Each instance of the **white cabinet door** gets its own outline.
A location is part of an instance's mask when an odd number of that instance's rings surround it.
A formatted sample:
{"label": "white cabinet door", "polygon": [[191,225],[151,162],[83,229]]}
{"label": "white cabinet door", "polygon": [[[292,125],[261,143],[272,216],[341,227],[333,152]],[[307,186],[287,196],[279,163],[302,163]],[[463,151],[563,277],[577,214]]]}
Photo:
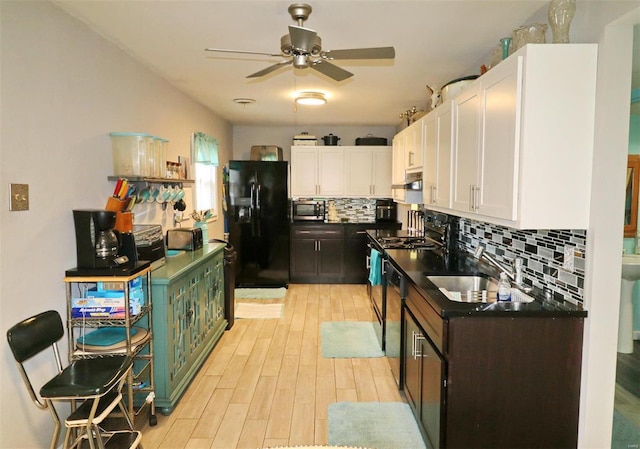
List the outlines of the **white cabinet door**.
{"label": "white cabinet door", "polygon": [[392,170],[392,148],[387,146],[356,146],[352,147],[343,147],[345,152],[345,195],[357,197],[391,197]]}
{"label": "white cabinet door", "polygon": [[316,147],[310,147],[299,146],[291,148],[291,197],[310,196],[319,195],[318,188],[319,184],[318,179],[318,163],[317,159],[318,151]]}
{"label": "white cabinet door", "polygon": [[477,209],[478,214],[510,220],[517,219],[518,176],[520,121],[522,70],[522,57],[504,60],[481,78],[481,113],[483,120],[479,149],[480,153],[479,165],[480,173]]}
{"label": "white cabinet door", "polygon": [[318,194],[325,196],[341,196],[344,192],[344,155],[342,147],[329,148],[325,146],[318,148],[318,179],[319,185],[318,190]]}
{"label": "white cabinet door", "polygon": [[423,179],[423,204],[428,205],[434,205],[436,201],[437,169],[437,146],[438,142],[437,123],[437,111],[433,110],[424,117],[424,142]]}
{"label": "white cabinet door", "polygon": [[[405,145],[406,129],[395,135],[393,141],[392,174],[392,185],[400,185],[405,183]],[[405,200],[405,190],[397,188],[392,190],[392,198],[397,201],[403,203]]]}
{"label": "white cabinet door", "polygon": [[424,124],[424,116],[423,118],[413,123],[406,129],[405,152],[405,170],[408,172],[416,172],[422,170],[423,164],[424,141],[423,140],[424,134],[423,130]]}
{"label": "white cabinet door", "polygon": [[372,185],[372,195],[376,197],[391,197],[392,171],[392,147],[379,147],[372,149],[373,168]]}
{"label": "white cabinet door", "polygon": [[371,152],[367,147],[357,148],[349,148],[345,153],[346,161],[345,180],[346,190],[346,194],[350,196],[368,196],[372,194],[373,157]]}
{"label": "white cabinet door", "polygon": [[436,131],[437,135],[436,170],[436,182],[433,197],[435,206],[451,208],[452,176],[452,163],[454,144],[454,123],[453,118],[452,101],[448,101],[441,106],[437,111]]}
{"label": "white cabinet door", "polygon": [[478,187],[478,150],[480,134],[480,91],[478,83],[474,83],[463,91],[454,99],[453,108],[455,128],[455,140],[453,162],[453,181],[452,204],[453,209],[468,212],[476,212],[476,195]]}

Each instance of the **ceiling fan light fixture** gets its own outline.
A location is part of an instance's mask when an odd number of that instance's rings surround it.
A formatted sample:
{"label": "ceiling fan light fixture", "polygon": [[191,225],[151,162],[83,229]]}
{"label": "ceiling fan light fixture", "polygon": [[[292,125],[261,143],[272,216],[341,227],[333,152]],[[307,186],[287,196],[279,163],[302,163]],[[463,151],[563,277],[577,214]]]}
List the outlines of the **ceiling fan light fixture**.
{"label": "ceiling fan light fixture", "polygon": [[308,91],[306,92],[301,92],[296,95],[295,100],[296,104],[307,105],[321,105],[326,104],[327,100],[325,94],[321,92]]}

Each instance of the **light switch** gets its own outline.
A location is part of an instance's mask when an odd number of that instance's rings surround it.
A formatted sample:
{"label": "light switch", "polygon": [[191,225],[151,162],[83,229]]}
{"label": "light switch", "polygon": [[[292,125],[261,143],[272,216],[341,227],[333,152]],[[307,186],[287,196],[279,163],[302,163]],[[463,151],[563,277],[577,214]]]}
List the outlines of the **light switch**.
{"label": "light switch", "polygon": [[11,183],[9,191],[10,197],[10,211],[22,211],[29,210],[29,193],[28,184],[15,184]]}

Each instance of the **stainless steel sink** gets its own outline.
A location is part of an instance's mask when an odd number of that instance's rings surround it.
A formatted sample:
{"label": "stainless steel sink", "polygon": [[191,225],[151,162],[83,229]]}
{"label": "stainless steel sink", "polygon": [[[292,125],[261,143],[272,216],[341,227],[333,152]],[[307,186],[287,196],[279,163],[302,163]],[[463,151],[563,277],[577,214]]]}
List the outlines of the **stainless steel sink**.
{"label": "stainless steel sink", "polygon": [[[498,288],[497,282],[490,277],[477,275],[435,275],[426,277],[440,289],[444,289],[452,293],[458,292],[463,295],[469,292],[478,292],[487,291],[489,296],[496,297],[495,293],[492,295],[488,292],[497,292]],[[482,298],[477,302],[482,302]]]}

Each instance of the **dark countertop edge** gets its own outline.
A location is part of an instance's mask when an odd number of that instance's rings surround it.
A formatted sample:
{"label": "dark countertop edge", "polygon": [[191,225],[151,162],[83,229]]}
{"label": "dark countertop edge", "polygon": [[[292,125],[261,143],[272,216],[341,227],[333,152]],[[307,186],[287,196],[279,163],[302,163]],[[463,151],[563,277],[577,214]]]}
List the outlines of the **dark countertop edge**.
{"label": "dark countertop edge", "polygon": [[[421,251],[409,250],[387,250],[386,252],[394,266],[404,274],[414,285],[425,300],[442,318],[471,316],[512,317],[534,317],[581,318],[587,317],[587,311],[579,308],[569,303],[561,304],[556,301],[545,299],[541,292],[535,290],[528,295],[534,298],[533,302],[525,305],[523,310],[514,311],[496,310],[485,310],[481,308],[486,307],[487,303],[469,303],[450,301],[425,275],[429,271],[427,267],[421,267],[417,255]],[[465,269],[456,272],[467,274],[485,274],[479,265],[465,254],[458,254],[466,265]],[[403,263],[397,255],[404,254],[409,263]],[[434,274],[442,274],[442,271],[431,273]],[[451,275],[456,273],[450,270]]]}
{"label": "dark countertop edge", "polygon": [[182,254],[170,257],[166,257],[166,261],[164,265],[159,267],[151,272],[152,284],[160,285],[169,283],[174,279],[182,275],[196,265],[220,252],[222,252],[226,245],[225,243],[205,243],[202,248],[194,251],[186,251]]}
{"label": "dark countertop edge", "polygon": [[393,226],[402,225],[402,223],[398,221],[394,222],[388,222],[366,221],[348,221],[344,222],[340,221],[336,221],[334,222],[326,220],[322,221],[317,221],[310,220],[306,221],[293,221],[290,223],[294,226],[315,225],[320,225],[324,226],[327,225],[332,226],[337,225],[341,226],[350,225],[360,225]]}

